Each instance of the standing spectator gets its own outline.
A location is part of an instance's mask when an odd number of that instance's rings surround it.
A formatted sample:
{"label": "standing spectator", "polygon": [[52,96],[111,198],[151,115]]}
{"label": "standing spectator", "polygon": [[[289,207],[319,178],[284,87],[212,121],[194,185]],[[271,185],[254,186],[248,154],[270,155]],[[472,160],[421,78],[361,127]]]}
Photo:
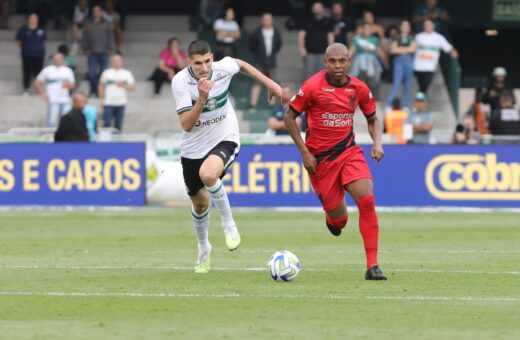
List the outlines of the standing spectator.
{"label": "standing spectator", "polygon": [[385,121],[385,127],[386,133],[395,137],[397,144],[406,144],[406,139],[404,135],[404,125],[408,118],[408,114],[402,107],[400,98],[395,97],[392,101],[392,109],[386,113],[384,123]]}
{"label": "standing spectator", "polygon": [[[373,12],[369,10],[365,10],[364,12],[363,10],[363,23],[368,24],[370,31],[370,35],[373,35],[378,38],[381,43],[383,43],[385,35],[384,28],[380,25],[376,23],[375,16]],[[359,25],[357,31],[357,35],[362,35],[363,25]]]}
{"label": "standing spectator", "polygon": [[36,78],[34,84],[36,88],[47,104],[47,127],[56,127],[60,117],[70,110],[70,95],[69,91],[75,87],[75,79],[72,70],[64,64],[64,56],[60,53],[55,53],[53,57],[53,64],[46,67],[42,70]]}
{"label": "standing spectator", "polygon": [[83,26],[85,22],[88,18],[90,13],[88,0],[78,0],[76,5],[74,7],[72,19],[71,30],[72,50],[71,52],[74,56],[78,51],[78,43],[82,37],[83,33]]}
{"label": "standing spectator", "polygon": [[[282,87],[282,92],[281,103],[274,107],[272,111],[268,120],[268,127],[275,132],[276,135],[289,135],[288,131],[286,130],[284,122],[284,118],[285,112],[289,109],[289,105],[290,101],[293,96],[292,88],[289,86]],[[301,117],[296,117],[297,124],[301,129]]]}
{"label": "standing spectator", "polygon": [[98,96],[98,85],[100,74],[107,68],[109,56],[114,49],[114,39],[113,26],[102,18],[102,11],[101,6],[97,5],[92,7],[92,18],[85,22],[83,31],[82,44],[83,51],[88,55],[88,72],[90,84],[90,95]]}
{"label": "standing spectator", "polygon": [[500,102],[500,96],[503,92],[507,92],[511,94],[514,100],[514,95],[513,88],[508,85],[507,78],[507,72],[505,68],[501,67],[495,67],[492,73],[492,76],[489,82],[488,89],[484,95],[482,100],[484,104],[489,104],[491,111],[493,111],[501,107]]}
{"label": "standing spectator", "polygon": [[369,86],[369,87],[377,98],[377,90],[381,74],[383,70],[378,57],[382,60],[385,66],[387,66],[386,56],[377,37],[370,32],[373,32],[369,23],[363,23],[361,31],[363,33],[354,37],[350,51],[350,55],[353,60],[351,70],[351,75],[359,78]]}
{"label": "standing spectator", "polygon": [[426,94],[432,80],[438,64],[441,50],[450,54],[452,58],[458,58],[458,53],[454,47],[448,42],[444,36],[434,31],[435,25],[432,20],[427,19],[424,23],[424,32],[417,34],[415,40],[417,48],[414,60],[414,69],[419,85],[420,92],[422,92]]}
{"label": "standing spectator", "polygon": [[219,47],[216,53],[216,59],[219,60],[225,57],[225,56],[236,57],[237,54],[236,49],[236,41],[241,38],[241,33],[240,28],[238,24],[235,20],[235,13],[232,7],[226,9],[224,17],[220,19],[216,20],[214,24],[215,38]]}
{"label": "standing spectator", "polygon": [[49,14],[50,11],[49,0],[27,0],[25,8],[28,15],[31,14],[36,14],[38,17],[40,26],[42,27],[46,27],[47,21]]}
{"label": "standing spectator", "polygon": [[320,2],[315,2],[312,7],[312,18],[306,20],[302,28],[298,33],[298,44],[301,56],[303,60],[304,67],[303,74],[304,81],[312,75],[316,73],[323,68],[324,52],[328,45],[333,42],[334,36],[330,26],[323,15],[324,8]]}
{"label": "standing spectator", "polygon": [[389,107],[395,97],[397,96],[402,84],[403,87],[403,105],[405,110],[409,111],[411,102],[410,97],[411,86],[413,74],[413,58],[416,48],[416,44],[411,33],[411,26],[409,21],[403,20],[399,27],[399,34],[396,40],[393,41],[391,45],[390,52],[393,57],[393,66],[392,87],[389,95],[386,101],[386,106]]}
{"label": "standing spectator", "polygon": [[413,129],[413,143],[418,144],[430,144],[430,132],[433,127],[433,117],[431,113],[428,109],[427,96],[424,92],[418,92],[415,96],[415,102],[414,109],[408,118],[407,123],[412,125]]}
{"label": "standing spectator", "polygon": [[73,95],[73,106],[72,110],[61,118],[54,137],[55,142],[88,142],[90,139],[85,117],[83,111],[88,101],[88,96],[84,93],[78,92]]}
{"label": "standing spectator", "polygon": [[10,12],[11,2],[11,0],[0,0],[0,29],[7,29],[9,28],[8,24]]}
{"label": "standing spectator", "polygon": [[490,118],[489,127],[490,132],[494,135],[520,136],[520,114],[519,110],[514,107],[514,98],[512,94],[508,92],[503,92],[500,96],[500,108],[495,109],[491,114]]}
{"label": "standing spectator", "polygon": [[347,20],[344,14],[344,7],[343,3],[339,1],[332,2],[331,13],[331,18],[329,19],[329,23],[333,31],[334,37],[334,42],[341,43],[345,45],[349,45],[354,35],[353,33],[355,29],[354,25],[352,24],[350,20]]}
{"label": "standing spectator", "polygon": [[43,67],[45,54],[45,44],[47,36],[44,28],[38,25],[38,17],[35,13],[28,16],[27,25],[22,27],[19,29],[15,38],[17,43],[21,48],[21,52],[23,71],[23,79],[24,95],[28,95],[28,91],[32,77],[36,77]]}
{"label": "standing spectator", "polygon": [[125,111],[125,107],[127,103],[127,91],[131,91],[135,90],[135,81],[131,72],[123,68],[123,58],[119,55],[114,55],[111,60],[111,67],[103,72],[101,76],[99,87],[100,102],[104,109],[104,127],[111,127],[113,117],[115,121],[115,128],[122,132],[122,125]]}
{"label": "standing spectator", "polygon": [[122,31],[121,20],[120,16],[115,10],[115,0],[107,0],[105,4],[105,9],[103,12],[102,16],[104,20],[113,26],[116,52],[117,54],[121,54],[122,35]]}
{"label": "standing spectator", "polygon": [[199,15],[203,25],[204,30],[210,30],[215,20],[217,20],[223,10],[224,2],[223,0],[201,0],[199,7]]}
{"label": "standing spectator", "polygon": [[[76,79],[75,86],[78,87],[79,85],[78,81],[77,68],[77,63],[74,57],[70,55],[70,51],[68,45],[64,44],[60,44],[57,49],[57,52],[63,55],[63,63],[71,69],[74,75],[75,81]],[[49,65],[53,65],[54,63],[54,54],[53,54],[48,57],[47,62],[47,66]]]}
{"label": "standing spectator", "polygon": [[416,26],[416,31],[420,33],[423,29],[423,23],[427,20],[431,20],[435,25],[435,30],[439,33],[443,33],[444,28],[443,24],[448,22],[450,19],[448,12],[437,4],[438,0],[425,0],[424,5],[420,6],[415,12],[412,19],[413,22]]}
{"label": "standing spectator", "polygon": [[[263,13],[261,21],[261,25],[251,34],[249,43],[251,52],[253,54],[255,61],[255,67],[268,77],[275,80],[275,74],[277,63],[276,55],[280,51],[282,43],[281,35],[278,29],[273,26],[273,16],[269,13]],[[256,108],[261,88],[260,83],[255,81],[251,89],[250,100],[250,108]]]}
{"label": "standing spectator", "polygon": [[473,102],[470,108],[466,114],[473,117],[476,123],[476,128],[480,135],[485,135],[489,134],[488,125],[488,120],[486,114],[483,110],[481,105],[483,98],[486,93],[486,88],[477,88],[475,92],[475,97]]}
{"label": "standing spectator", "polygon": [[462,120],[460,124],[457,124],[455,133],[453,139],[453,144],[461,144],[476,145],[482,143],[482,137],[476,129],[476,123],[474,117],[469,115],[465,115]]}
{"label": "standing spectator", "polygon": [[187,65],[187,60],[186,53],[179,48],[181,43],[178,37],[174,37],[169,40],[166,48],[161,51],[156,69],[148,79],[154,82],[154,98],[159,98],[162,85],[166,82],[170,82],[175,75]]}

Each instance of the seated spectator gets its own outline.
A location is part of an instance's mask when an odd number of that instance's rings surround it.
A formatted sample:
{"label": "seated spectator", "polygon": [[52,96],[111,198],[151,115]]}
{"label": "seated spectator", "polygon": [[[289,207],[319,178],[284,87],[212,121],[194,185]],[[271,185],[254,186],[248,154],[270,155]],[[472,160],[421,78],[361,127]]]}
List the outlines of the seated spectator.
{"label": "seated spectator", "polygon": [[85,117],[83,111],[88,101],[88,96],[84,93],[78,92],[73,95],[73,107],[71,111],[65,115],[61,117],[58,128],[55,133],[54,138],[55,142],[88,142],[90,139]]}
{"label": "seated spectator", "polygon": [[461,124],[457,124],[455,133],[453,139],[453,144],[461,144],[476,145],[482,143],[482,137],[476,129],[476,123],[474,117],[470,115],[465,115],[462,120]]}
{"label": "seated spectator", "polygon": [[110,127],[112,123],[112,119],[114,119],[115,128],[122,132],[122,125],[125,112],[125,108],[127,103],[127,91],[135,91],[135,81],[131,72],[123,68],[123,58],[119,55],[114,55],[111,60],[111,67],[103,72],[101,76],[99,88],[100,102],[104,109],[104,127]]}
{"label": "seated spectator", "polygon": [[448,12],[437,4],[438,0],[425,0],[425,3],[416,10],[413,16],[412,20],[416,27],[416,32],[422,32],[423,28],[424,28],[423,23],[427,20],[431,20],[435,26],[435,30],[439,33],[443,33],[444,26],[443,24],[448,22],[450,19]]}
{"label": "seated spectator", "polygon": [[23,79],[24,95],[27,95],[31,82],[31,78],[36,77],[42,69],[43,67],[45,55],[45,45],[47,37],[46,30],[39,25],[38,16],[35,14],[30,14],[27,19],[27,24],[19,29],[15,37],[17,45],[21,47],[21,51],[23,74]]}
{"label": "seated spectator", "polygon": [[[289,134],[285,127],[284,122],[284,116],[289,107],[289,103],[293,95],[292,90],[290,86],[284,86],[282,89],[281,103],[273,108],[273,109],[268,120],[268,127],[275,132],[276,135],[289,135]],[[301,127],[301,118],[297,116],[296,120],[299,127]]]}
{"label": "seated spectator", "polygon": [[72,17],[71,32],[72,47],[71,54],[75,55],[78,51],[78,44],[82,37],[82,31],[84,22],[88,19],[90,12],[88,0],[78,0],[74,8]]}
{"label": "seated spectator", "polygon": [[362,25],[358,26],[356,34],[358,35],[362,35],[363,34],[364,24],[366,24],[370,27],[368,28],[370,33],[369,35],[373,35],[379,39],[380,43],[383,43],[385,36],[384,27],[376,23],[376,20],[373,12],[369,10],[365,10],[364,12],[363,10],[363,16],[362,18],[363,24]]}
{"label": "seated spectator", "polygon": [[0,29],[7,29],[9,28],[8,24],[10,12],[11,4],[11,0],[0,0]]}
{"label": "seated spectator", "polygon": [[427,91],[431,83],[439,61],[441,50],[450,54],[452,58],[458,58],[458,53],[452,45],[448,42],[444,36],[434,31],[435,25],[432,20],[427,19],[424,23],[424,32],[417,34],[415,40],[417,47],[414,59],[414,69],[419,85],[419,91],[427,94]]}
{"label": "seated spectator", "polygon": [[520,136],[520,113],[518,109],[514,107],[514,98],[512,94],[506,91],[500,95],[500,108],[495,109],[491,114],[490,118],[489,127],[491,134],[496,135]]}
{"label": "seated spectator", "polygon": [[355,27],[350,20],[347,19],[344,14],[344,6],[342,2],[338,1],[333,1],[331,9],[331,17],[329,20],[329,24],[333,30],[334,38],[334,42],[343,43],[341,44],[349,45],[354,35]]}
{"label": "seated spectator", "polygon": [[403,105],[405,110],[409,111],[411,102],[410,96],[413,73],[413,58],[416,48],[416,44],[411,33],[411,26],[408,20],[403,20],[400,25],[399,30],[399,34],[393,42],[392,41],[390,52],[393,57],[393,66],[392,87],[389,95],[386,101],[386,106],[389,107],[393,100],[397,96],[402,84],[403,88]]}
{"label": "seated spectator", "polygon": [[384,125],[386,133],[395,137],[397,144],[406,144],[407,141],[404,135],[404,125],[408,118],[408,114],[402,107],[400,98],[394,98],[392,102],[392,109],[385,114]]}
{"label": "seated spectator", "polygon": [[235,20],[235,13],[233,8],[227,8],[224,17],[215,21],[213,28],[215,32],[215,38],[218,45],[218,48],[215,54],[216,60],[220,60],[226,56],[235,57],[237,56],[236,47],[236,41],[241,38],[241,32],[240,28],[238,24]]}
{"label": "seated spectator", "polygon": [[[275,72],[277,64],[277,60],[276,57],[281,48],[282,42],[281,35],[278,29],[273,26],[273,16],[269,13],[265,13],[262,17],[260,26],[251,34],[249,43],[251,53],[253,54],[255,61],[255,66],[264,74],[275,81]],[[255,82],[251,88],[250,103],[250,108],[256,108],[261,89],[259,82]]]}
{"label": "seated spectator", "polygon": [[360,79],[366,83],[373,92],[374,96],[377,97],[377,89],[383,69],[379,60],[378,57],[382,60],[385,66],[387,66],[387,61],[386,56],[381,46],[380,40],[372,34],[372,29],[370,23],[363,23],[361,30],[361,34],[354,37],[352,45],[350,49],[350,55],[353,59],[350,71],[351,75]]}
{"label": "seated spectator", "polygon": [[468,109],[467,115],[472,116],[476,123],[476,128],[480,135],[485,135],[489,134],[488,125],[488,120],[486,114],[482,109],[481,104],[483,100],[484,94],[485,96],[487,90],[484,88],[477,88],[475,92],[475,97],[469,110]]}
{"label": "seated spectator", "polygon": [[407,123],[412,125],[413,129],[413,138],[412,142],[415,144],[430,144],[430,133],[433,127],[433,117],[431,113],[428,109],[427,96],[424,92],[418,92],[415,96],[414,108],[411,112],[408,118]]}
{"label": "seated spectator", "polygon": [[115,0],[107,0],[105,4],[105,9],[102,15],[104,20],[112,25],[114,30],[114,36],[116,52],[117,54],[121,54],[122,35],[122,31],[121,20],[120,16],[115,10]]}
{"label": "seated spectator", "polygon": [[64,56],[60,53],[55,53],[53,59],[54,63],[44,68],[36,78],[34,84],[41,96],[47,104],[47,127],[56,127],[60,117],[70,110],[70,95],[69,91],[75,87],[75,79],[72,70],[64,64]]}
{"label": "seated spectator", "polygon": [[507,79],[507,72],[505,68],[501,67],[495,67],[492,73],[486,93],[484,94],[482,102],[485,104],[489,104],[491,111],[493,111],[500,108],[500,96],[503,92],[507,92],[512,95],[514,100],[513,104],[516,103],[514,96],[513,88],[508,84]]}
{"label": "seated spectator", "polygon": [[156,69],[148,79],[154,82],[154,98],[159,98],[162,85],[166,82],[170,82],[176,73],[183,69],[187,64],[187,60],[186,53],[180,49],[180,41],[178,37],[174,37],[169,40],[166,48],[161,51]]}

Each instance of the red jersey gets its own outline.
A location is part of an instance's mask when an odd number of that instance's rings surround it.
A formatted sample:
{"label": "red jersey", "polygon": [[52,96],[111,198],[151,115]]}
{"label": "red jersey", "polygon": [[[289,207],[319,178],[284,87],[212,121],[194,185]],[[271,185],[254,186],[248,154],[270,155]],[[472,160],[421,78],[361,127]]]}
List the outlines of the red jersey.
{"label": "red jersey", "polygon": [[328,72],[324,70],[317,73],[307,80],[297,94],[291,99],[290,106],[297,113],[306,112],[308,125],[306,141],[305,142],[309,150],[316,158],[317,162],[335,159],[345,150],[355,144],[353,128],[353,120],[356,109],[358,105],[365,116],[371,116],[375,114],[376,106],[371,92],[367,85],[355,77],[349,76],[349,81],[342,85],[333,84],[329,79]]}

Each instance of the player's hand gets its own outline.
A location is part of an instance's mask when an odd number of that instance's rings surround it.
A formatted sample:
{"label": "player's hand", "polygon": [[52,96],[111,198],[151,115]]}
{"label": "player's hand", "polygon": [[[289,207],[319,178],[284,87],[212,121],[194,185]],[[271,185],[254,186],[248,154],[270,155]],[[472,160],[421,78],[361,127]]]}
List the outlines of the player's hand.
{"label": "player's hand", "polygon": [[273,98],[279,98],[281,103],[282,91],[282,89],[280,85],[275,82],[272,82],[268,87],[268,101],[271,102]]}
{"label": "player's hand", "polygon": [[198,82],[198,87],[199,97],[204,100],[204,101],[208,99],[209,95],[209,93],[214,84],[214,81],[211,81],[206,78],[200,78]]}
{"label": "player's hand", "polygon": [[308,172],[309,174],[314,175],[316,172],[316,167],[317,163],[315,158],[310,152],[306,152],[302,154],[303,165]]}
{"label": "player's hand", "polygon": [[372,148],[371,154],[371,158],[376,161],[378,162],[383,159],[384,155],[384,153],[383,149],[381,145],[374,145]]}

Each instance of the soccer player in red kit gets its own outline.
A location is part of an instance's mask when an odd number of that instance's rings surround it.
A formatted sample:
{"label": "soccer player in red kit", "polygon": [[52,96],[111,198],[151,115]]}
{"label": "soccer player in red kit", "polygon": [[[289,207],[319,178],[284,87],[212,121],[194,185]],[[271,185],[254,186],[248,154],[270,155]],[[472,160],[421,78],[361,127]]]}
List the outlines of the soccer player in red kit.
{"label": "soccer player in red kit", "polygon": [[[336,42],[327,48],[325,56],[326,69],[319,72],[306,81],[298,93],[293,98],[284,119],[285,125],[301,154],[304,166],[309,174],[312,185],[321,202],[326,214],[326,224],[331,233],[336,236],[340,235],[348,220],[347,208],[344,198],[345,190],[351,195],[359,209],[359,228],[363,239],[367,261],[366,280],[386,280],[386,277],[378,266],[378,219],[375,209],[372,177],[362,150],[355,142],[353,127],[354,110],[359,106],[367,119],[369,132],[373,141],[371,157],[378,162],[384,157],[381,139],[381,126],[375,113],[376,108],[372,93],[365,83],[347,74],[350,64],[349,52],[345,45]],[[303,112],[307,112],[308,126],[307,135],[304,143],[295,119]]]}

